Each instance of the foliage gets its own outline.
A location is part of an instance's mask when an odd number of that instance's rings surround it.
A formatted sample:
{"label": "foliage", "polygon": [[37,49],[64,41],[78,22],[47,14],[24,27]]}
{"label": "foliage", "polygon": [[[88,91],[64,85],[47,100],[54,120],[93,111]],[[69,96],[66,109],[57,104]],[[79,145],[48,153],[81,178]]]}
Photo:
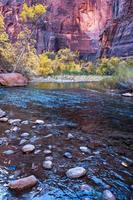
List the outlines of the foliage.
{"label": "foliage", "polygon": [[41,4],[33,5],[34,6],[29,6],[25,3],[24,2],[22,10],[21,15],[20,15],[23,21],[32,20],[34,21],[36,19],[42,15],[46,12],[46,7]]}
{"label": "foliage", "polygon": [[110,58],[103,58],[99,60],[98,60],[97,64],[97,68],[96,73],[99,75],[111,75],[115,73],[116,69],[121,61],[121,59],[117,57],[114,57]]}

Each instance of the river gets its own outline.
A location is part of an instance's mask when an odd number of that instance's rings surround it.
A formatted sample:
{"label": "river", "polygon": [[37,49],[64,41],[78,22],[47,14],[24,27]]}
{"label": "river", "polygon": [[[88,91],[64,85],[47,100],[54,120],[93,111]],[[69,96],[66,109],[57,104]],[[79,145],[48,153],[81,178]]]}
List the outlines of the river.
{"label": "river", "polygon": [[[115,195],[118,200],[133,200],[133,110],[133,99],[116,94],[96,91],[89,89],[89,83],[66,83],[62,84],[52,83],[35,83],[27,87],[15,88],[0,88],[0,104],[2,109],[7,111],[9,118],[14,119],[28,120],[30,124],[24,125],[20,125],[20,131],[16,133],[6,132],[12,126],[7,123],[0,123],[1,132],[0,139],[5,137],[6,142],[0,145],[0,200],[59,200],[82,200],[86,199],[95,200],[102,200],[102,194],[105,189],[109,189]],[[9,181],[22,177],[28,176],[32,174],[36,175],[39,181],[38,185],[31,190],[20,193],[15,193],[9,190],[7,185]],[[29,154],[23,154],[21,150],[22,146],[20,143],[22,132],[27,132],[31,134],[27,141],[35,145],[36,149],[39,150],[37,154],[33,153]],[[76,180],[68,179],[65,174],[68,169],[77,166],[83,166],[87,171],[87,175]],[[52,170],[45,170],[42,166],[45,156],[43,151],[52,146],[53,166]],[[37,119],[44,120],[45,125],[32,126]],[[89,153],[82,153],[79,148],[86,145],[90,151]],[[11,155],[4,155],[3,152],[8,149],[13,149],[15,153]],[[89,190],[81,190],[82,184],[87,184],[92,188]],[[64,157],[64,152],[69,152],[73,155],[71,159]],[[72,134],[73,138],[68,140],[68,134]]]}

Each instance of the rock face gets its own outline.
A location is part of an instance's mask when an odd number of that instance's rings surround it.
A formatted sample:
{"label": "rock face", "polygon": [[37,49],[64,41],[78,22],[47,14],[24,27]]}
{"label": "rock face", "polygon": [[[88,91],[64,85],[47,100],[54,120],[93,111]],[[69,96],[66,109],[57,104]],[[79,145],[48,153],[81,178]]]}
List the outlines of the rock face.
{"label": "rock face", "polygon": [[[47,12],[46,16],[41,22],[36,31],[37,49],[40,54],[44,50],[56,50],[67,47],[73,50],[78,50],[85,57],[90,56],[93,58],[96,54],[99,47],[99,34],[103,29],[107,22],[111,17],[112,14],[111,9],[111,4],[112,0],[72,0],[74,1],[68,0],[63,1],[61,0],[40,0],[36,1],[46,4],[47,6]],[[15,35],[20,31],[21,27],[20,22],[19,15],[21,8],[21,6],[24,1],[22,0],[17,1],[3,0],[3,2],[0,9],[1,9],[5,17],[6,25],[7,30],[10,36],[10,38],[14,39]],[[26,0],[27,3],[30,4],[36,2],[32,0]]]}
{"label": "rock face", "polygon": [[[37,2],[44,3],[47,7],[47,13],[37,26],[35,35],[37,42],[36,47],[39,53],[43,52],[45,50],[52,50],[56,51],[62,48],[68,47],[73,50],[78,50],[83,58],[88,59],[93,59],[97,56],[120,56],[125,57],[133,55],[133,0],[67,0],[64,1],[60,0],[38,0]],[[6,28],[9,34],[11,39],[14,40],[16,35],[21,29],[21,24],[19,16],[20,11],[22,6],[23,0],[12,0],[14,1],[7,0],[3,0],[0,4],[0,9],[5,16]],[[31,0],[25,0],[30,5],[37,1]]]}
{"label": "rock face", "polygon": [[12,87],[10,86],[23,86],[27,85],[28,81],[27,78],[26,78],[22,75],[18,73],[4,73],[0,74],[0,85]]}
{"label": "rock face", "polygon": [[133,0],[113,0],[113,17],[111,23],[108,24],[105,29],[102,35],[101,36],[101,47],[100,56],[110,56],[108,57],[115,56],[126,57],[133,56]]}

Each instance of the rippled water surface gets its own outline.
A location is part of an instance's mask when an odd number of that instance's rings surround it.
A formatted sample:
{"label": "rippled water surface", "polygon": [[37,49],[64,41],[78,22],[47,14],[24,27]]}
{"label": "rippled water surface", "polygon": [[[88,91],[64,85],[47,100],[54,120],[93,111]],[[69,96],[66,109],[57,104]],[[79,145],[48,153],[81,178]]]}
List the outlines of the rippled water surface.
{"label": "rippled water surface", "polygon": [[[29,125],[21,125],[21,129],[19,133],[9,134],[3,132],[11,127],[7,124],[0,123],[1,129],[1,138],[6,137],[7,143],[0,146],[1,151],[0,158],[0,200],[16,200],[20,199],[49,200],[68,200],[72,199],[76,200],[85,198],[98,200],[102,199],[103,190],[109,188],[119,200],[128,200],[133,199],[132,193],[133,181],[133,99],[122,97],[119,95],[110,94],[89,90],[89,84],[82,83],[68,83],[64,84],[46,83],[39,83],[23,88],[0,88],[0,102],[1,108],[8,112],[9,118],[18,118],[31,121]],[[9,181],[20,177],[24,177],[33,174],[39,179],[38,185],[31,190],[16,194],[9,191],[7,185]],[[20,141],[20,136],[22,132],[30,132],[29,142],[35,145],[37,149],[41,150],[40,154],[33,154],[24,155],[21,150],[22,145],[19,145]],[[87,176],[76,180],[71,180],[66,177],[65,173],[70,167],[81,166],[87,169]],[[52,170],[48,171],[42,168],[42,163],[44,160],[43,150],[48,148],[48,145],[53,145],[53,150],[52,155],[54,159],[53,161],[54,165]],[[38,126],[33,130],[33,122],[37,119],[41,119],[45,121],[45,126]],[[4,156],[2,152],[8,149],[13,149],[16,153],[9,156]],[[83,191],[79,187],[83,184],[87,184],[91,186],[93,190]],[[81,153],[79,146],[86,146],[90,149],[90,153]],[[66,151],[72,152],[72,159],[68,159],[63,156]],[[68,133],[73,134],[74,138],[69,141],[67,138]],[[51,133],[52,137],[45,137]]]}

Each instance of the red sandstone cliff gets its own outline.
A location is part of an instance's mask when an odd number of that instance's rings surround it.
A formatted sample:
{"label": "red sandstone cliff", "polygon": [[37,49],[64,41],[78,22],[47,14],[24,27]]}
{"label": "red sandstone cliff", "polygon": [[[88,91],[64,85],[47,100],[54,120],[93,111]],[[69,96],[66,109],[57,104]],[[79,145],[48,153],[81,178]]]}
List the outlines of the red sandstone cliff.
{"label": "red sandstone cliff", "polygon": [[[49,50],[57,50],[61,48],[69,47],[73,50],[77,50],[81,52],[81,54],[95,56],[99,47],[99,35],[111,17],[111,4],[109,0],[64,0],[66,1],[58,0],[41,0],[37,2],[42,2],[48,6],[46,19],[48,22],[46,25],[41,22],[41,26],[37,30],[36,34],[37,44],[37,48],[39,52],[43,51],[44,49]],[[15,0],[9,1],[11,0],[3,0],[1,5],[1,9],[5,17],[6,24],[8,32],[11,38],[20,31],[19,13],[21,9],[21,6],[24,1],[22,0],[17,1]],[[30,4],[34,3],[34,0],[26,0]]]}
{"label": "red sandstone cliff", "polygon": [[102,35],[101,36],[101,45],[100,56],[106,56],[110,57],[113,56],[124,57],[128,57],[133,56],[133,0],[113,0],[113,15],[111,23],[108,24],[105,29]]}
{"label": "red sandstone cliff", "polygon": [[[48,6],[47,10],[47,14],[41,22],[39,27],[37,27],[36,32],[37,48],[38,52],[42,52],[44,50],[57,50],[61,48],[68,47],[74,50],[78,50],[83,55],[87,58],[91,57],[91,58],[95,57],[97,53],[100,48],[99,43],[99,37],[101,34],[101,42],[102,46],[100,51],[100,55],[103,56],[105,55],[110,56],[114,55],[121,56],[126,56],[133,55],[133,12],[133,0],[64,0],[38,0],[37,2],[41,2]],[[23,0],[15,1],[17,0],[2,0],[0,8],[5,16],[6,26],[11,38],[21,30],[19,15],[22,6]],[[25,0],[30,4],[36,2],[35,0]],[[48,23],[44,23],[45,20]]]}

